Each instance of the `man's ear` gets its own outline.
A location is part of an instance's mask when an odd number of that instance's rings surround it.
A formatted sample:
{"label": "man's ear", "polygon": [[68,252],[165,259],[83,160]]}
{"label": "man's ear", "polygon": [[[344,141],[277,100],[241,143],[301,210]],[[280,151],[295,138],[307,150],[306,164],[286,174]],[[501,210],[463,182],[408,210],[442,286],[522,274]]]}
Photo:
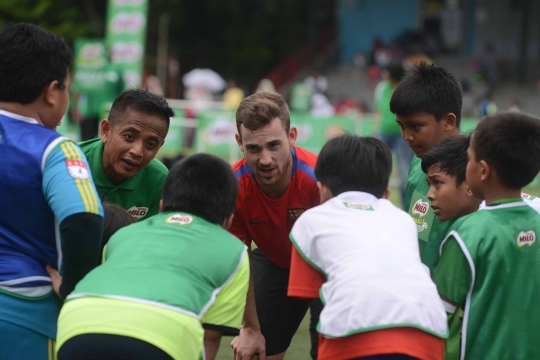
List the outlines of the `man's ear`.
{"label": "man's ear", "polygon": [[382,197],[384,199],[389,199],[389,198],[391,194],[391,189],[389,188],[387,188],[383,194]]}
{"label": "man's ear", "polygon": [[158,212],[160,213],[164,211],[164,203],[163,199],[161,199],[159,204],[159,208]]}
{"label": "man's ear", "polygon": [[457,125],[457,118],[455,114],[453,113],[449,113],[440,121],[444,121],[444,131],[447,132],[451,132]]}
{"label": "man's ear", "polygon": [[226,218],[223,223],[222,226],[225,230],[228,230],[231,226],[233,221],[234,215],[235,214],[232,214]]}
{"label": "man's ear", "polygon": [[297,139],[298,131],[297,133],[297,128],[293,126],[289,130],[289,146],[293,146]]}
{"label": "man's ear", "polygon": [[243,144],[241,136],[240,137],[239,133],[236,133],[235,136],[236,141],[241,151],[244,152]]}
{"label": "man's ear", "polygon": [[101,138],[104,143],[107,143],[108,137],[111,130],[111,124],[109,120],[107,119],[103,119],[100,126],[100,134]]}
{"label": "man's ear", "polygon": [[320,203],[322,204],[327,201],[334,197],[330,189],[319,181],[317,183],[318,190],[319,188],[319,193]]}
{"label": "man's ear", "polygon": [[463,184],[466,188],[466,196],[469,197],[473,197],[473,194],[470,188],[466,182],[465,180]]}

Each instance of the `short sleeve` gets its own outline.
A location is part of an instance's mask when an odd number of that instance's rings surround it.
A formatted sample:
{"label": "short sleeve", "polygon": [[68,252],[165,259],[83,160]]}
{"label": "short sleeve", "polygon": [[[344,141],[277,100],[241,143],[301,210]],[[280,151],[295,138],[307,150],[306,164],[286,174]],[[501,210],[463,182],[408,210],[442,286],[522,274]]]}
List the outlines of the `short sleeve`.
{"label": "short sleeve", "polygon": [[247,251],[242,254],[241,263],[237,271],[217,296],[214,302],[205,314],[203,315],[202,322],[205,328],[230,333],[231,329],[237,331],[242,323],[247,296],[250,272],[249,261]]}
{"label": "short sleeve", "polygon": [[237,210],[235,213],[231,227],[230,226],[229,232],[231,233],[242,241],[248,246],[252,245],[251,244],[251,240],[252,240],[247,231],[239,215],[238,214],[238,201],[237,204]]}
{"label": "short sleeve", "polygon": [[157,190],[153,199],[149,207],[148,214],[143,218],[146,219],[150,217],[159,213],[159,210],[160,202],[162,198],[163,189],[166,181],[167,175],[160,175],[159,179],[157,180],[155,185]]}
{"label": "short sleeve", "polygon": [[59,223],[71,215],[79,213],[89,213],[103,216],[103,210],[94,184],[92,178],[91,172],[86,158],[78,146],[72,142],[66,140],[55,147],[48,156],[44,164],[43,175],[42,190],[45,197],[55,216]]}
{"label": "short sleeve", "polygon": [[463,307],[472,282],[472,273],[468,262],[460,246],[454,237],[450,237],[444,245],[441,258],[433,276],[433,280],[437,286],[438,292],[442,299],[448,313],[454,313],[457,307]]}
{"label": "short sleeve", "polygon": [[324,275],[311,265],[302,257],[294,246],[292,248],[291,263],[288,290],[288,296],[302,298],[319,298],[319,290],[326,280]]}

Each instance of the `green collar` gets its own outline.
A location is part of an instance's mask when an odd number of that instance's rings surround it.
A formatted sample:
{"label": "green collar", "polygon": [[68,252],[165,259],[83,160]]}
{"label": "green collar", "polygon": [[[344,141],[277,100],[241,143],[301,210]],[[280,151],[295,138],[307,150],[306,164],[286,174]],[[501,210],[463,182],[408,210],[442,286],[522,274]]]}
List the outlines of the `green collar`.
{"label": "green collar", "polygon": [[487,206],[492,206],[504,204],[508,203],[519,202],[523,201],[523,199],[521,198],[508,198],[504,199],[500,199],[493,202],[489,205]]}
{"label": "green collar", "polygon": [[140,182],[141,173],[144,169],[138,172],[136,175],[117,185],[113,184],[108,177],[104,169],[103,164],[103,154],[104,144],[102,140],[98,138],[94,140],[95,144],[91,150],[93,154],[92,154],[90,162],[90,166],[92,170],[93,179],[96,185],[98,186],[110,188],[118,188],[122,189],[131,190],[136,189]]}

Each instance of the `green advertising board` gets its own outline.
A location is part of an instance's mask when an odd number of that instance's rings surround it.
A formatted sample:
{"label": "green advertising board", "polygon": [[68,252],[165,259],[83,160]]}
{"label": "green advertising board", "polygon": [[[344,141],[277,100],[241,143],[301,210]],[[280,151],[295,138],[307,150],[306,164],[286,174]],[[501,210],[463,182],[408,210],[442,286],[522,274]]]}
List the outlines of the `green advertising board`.
{"label": "green advertising board", "polygon": [[144,62],[144,53],[147,23],[148,4],[148,0],[109,0],[107,14],[106,42],[107,46],[110,50],[112,63],[122,72],[126,89],[140,86],[142,81],[142,74]]}
{"label": "green advertising board", "polygon": [[102,90],[104,83],[103,75],[107,62],[107,55],[105,45],[103,40],[97,39],[80,38],[75,40],[74,45],[74,76],[73,80],[75,88],[81,92],[94,92]]}

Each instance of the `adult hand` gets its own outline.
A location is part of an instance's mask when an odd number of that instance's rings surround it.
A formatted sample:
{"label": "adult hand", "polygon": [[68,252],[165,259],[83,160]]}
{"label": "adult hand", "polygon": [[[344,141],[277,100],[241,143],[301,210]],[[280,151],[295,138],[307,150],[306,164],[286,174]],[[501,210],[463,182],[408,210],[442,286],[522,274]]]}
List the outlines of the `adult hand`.
{"label": "adult hand", "polygon": [[46,265],[46,269],[48,274],[51,279],[52,283],[52,286],[54,291],[60,299],[64,299],[63,298],[60,294],[60,287],[62,283],[62,277],[58,272],[58,271],[48,265]]}
{"label": "adult hand", "polygon": [[265,339],[260,330],[245,327],[240,330],[239,336],[235,337],[231,343],[231,346],[234,351],[234,360],[266,360]]}

